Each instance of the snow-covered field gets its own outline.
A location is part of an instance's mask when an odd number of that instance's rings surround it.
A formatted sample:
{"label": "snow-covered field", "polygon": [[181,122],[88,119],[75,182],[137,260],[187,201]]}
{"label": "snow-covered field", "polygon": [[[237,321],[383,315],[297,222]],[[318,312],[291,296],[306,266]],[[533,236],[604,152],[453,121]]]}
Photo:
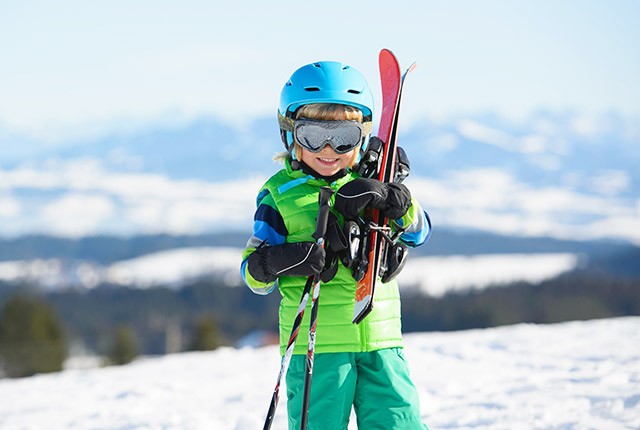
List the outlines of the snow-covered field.
{"label": "snow-covered field", "polygon": [[[406,336],[406,352],[421,398],[424,421],[433,429],[508,429],[619,430],[640,428],[640,316],[550,325],[519,325],[499,328],[446,333],[410,334]],[[139,360],[127,366],[67,371],[17,380],[0,380],[0,429],[24,429],[186,429],[253,430],[261,428],[279,366],[279,357],[275,346],[258,349],[225,349],[204,353],[186,353]],[[286,400],[283,395],[273,429],[285,429]]]}

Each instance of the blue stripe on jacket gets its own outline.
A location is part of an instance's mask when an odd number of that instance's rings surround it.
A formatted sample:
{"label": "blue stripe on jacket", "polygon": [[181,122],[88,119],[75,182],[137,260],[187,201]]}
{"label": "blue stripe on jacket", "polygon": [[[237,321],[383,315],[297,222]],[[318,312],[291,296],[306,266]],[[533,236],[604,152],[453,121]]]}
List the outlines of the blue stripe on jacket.
{"label": "blue stripe on jacket", "polygon": [[[283,219],[279,212],[272,207],[266,204],[261,204],[257,209],[254,218],[254,237],[256,234],[256,225],[260,225],[260,223],[266,224],[273,230],[273,235],[278,238],[275,242],[267,241],[270,246],[278,243],[283,243],[284,239],[279,242],[277,240],[281,237],[286,237],[288,233]],[[272,234],[270,231],[266,236],[258,236],[263,240],[270,238]]]}

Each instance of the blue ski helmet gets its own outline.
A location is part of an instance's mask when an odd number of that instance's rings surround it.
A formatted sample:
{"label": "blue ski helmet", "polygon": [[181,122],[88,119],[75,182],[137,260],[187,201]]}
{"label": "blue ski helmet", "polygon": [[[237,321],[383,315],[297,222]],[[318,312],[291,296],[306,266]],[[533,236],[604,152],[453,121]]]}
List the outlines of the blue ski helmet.
{"label": "blue ski helmet", "polygon": [[363,123],[372,121],[374,102],[373,95],[364,76],[357,70],[340,62],[328,61],[322,61],[303,66],[294,72],[284,86],[281,92],[278,114],[282,139],[287,151],[291,150],[293,142],[293,137],[286,120],[293,118],[297,109],[303,105],[319,103],[332,103],[352,106],[361,110],[363,114]]}

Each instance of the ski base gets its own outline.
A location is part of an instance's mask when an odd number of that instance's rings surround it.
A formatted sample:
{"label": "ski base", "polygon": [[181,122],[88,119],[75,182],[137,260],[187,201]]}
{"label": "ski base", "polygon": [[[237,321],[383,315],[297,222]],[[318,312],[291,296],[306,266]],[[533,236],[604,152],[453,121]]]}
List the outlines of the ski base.
{"label": "ski base", "polygon": [[352,321],[352,323],[358,324],[370,313],[373,308],[373,294],[368,294],[360,300],[355,302],[354,311],[354,315]]}

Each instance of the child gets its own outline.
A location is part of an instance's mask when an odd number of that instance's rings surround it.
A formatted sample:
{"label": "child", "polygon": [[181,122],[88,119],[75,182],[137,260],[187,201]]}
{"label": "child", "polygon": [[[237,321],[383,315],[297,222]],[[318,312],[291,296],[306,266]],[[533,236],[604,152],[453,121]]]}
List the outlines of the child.
{"label": "child", "polygon": [[[282,157],[285,167],[269,179],[258,193],[253,235],[244,250],[241,271],[246,284],[257,294],[268,294],[277,286],[282,297],[279,312],[281,354],[285,351],[307,276],[322,273],[326,282],[322,283],[318,309],[313,380],[311,387],[308,428],[320,430],[347,430],[352,406],[355,410],[359,430],[423,429],[417,392],[410,378],[402,347],[399,292],[396,281],[377,284],[373,310],[360,324],[352,324],[356,282],[350,271],[339,259],[332,258],[313,240],[318,209],[319,187],[329,186],[337,191],[332,210],[340,225],[368,207],[378,208],[391,219],[394,227],[404,226],[401,242],[415,247],[426,241],[430,233],[429,219],[404,185],[385,184],[373,179],[362,178],[353,170],[369,142],[373,109],[373,96],[364,77],[357,70],[336,62],[319,62],[303,66],[293,74],[282,90],[278,114],[283,142],[287,151]],[[309,316],[306,311],[286,377],[289,429],[298,429],[301,415]],[[330,281],[323,274],[337,270]]]}

